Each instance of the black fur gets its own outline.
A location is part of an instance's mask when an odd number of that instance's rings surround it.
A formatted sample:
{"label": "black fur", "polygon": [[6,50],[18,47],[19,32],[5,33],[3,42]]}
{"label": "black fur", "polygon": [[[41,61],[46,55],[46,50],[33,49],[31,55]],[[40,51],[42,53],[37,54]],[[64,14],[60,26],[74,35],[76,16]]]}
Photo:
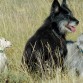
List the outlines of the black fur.
{"label": "black fur", "polygon": [[[69,20],[77,22],[75,23],[78,24],[78,20],[77,20],[73,17],[72,13],[67,6],[65,0],[63,0],[63,2],[61,6],[60,5],[58,1],[59,0],[54,0],[52,4],[51,12],[47,19],[46,19],[44,23],[37,31],[29,40],[25,46],[24,53],[22,60],[22,62],[27,64],[28,67],[32,70],[34,70],[38,68],[38,67],[42,69],[44,69],[44,64],[48,61],[50,64],[51,67],[54,60],[54,65],[58,66],[62,66],[63,64],[63,59],[64,59],[67,53],[66,42],[65,35],[66,37],[66,31],[62,32],[60,30],[59,23],[64,20],[71,21]],[[56,51],[59,47],[60,57],[59,54],[57,59]],[[61,63],[58,62],[58,58],[61,57],[61,61],[62,61]],[[49,51],[50,49],[50,53]]]}
{"label": "black fur", "polygon": [[76,42],[77,41],[68,40],[67,39],[66,44],[72,44]]}

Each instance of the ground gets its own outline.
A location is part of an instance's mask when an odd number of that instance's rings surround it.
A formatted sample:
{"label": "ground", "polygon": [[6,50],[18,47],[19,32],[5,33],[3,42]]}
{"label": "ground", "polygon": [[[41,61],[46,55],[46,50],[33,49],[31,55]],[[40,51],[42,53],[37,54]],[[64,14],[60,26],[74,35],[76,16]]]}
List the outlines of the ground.
{"label": "ground", "polygon": [[[61,74],[60,71],[58,71],[56,72],[56,76],[50,79],[48,76],[48,79],[41,79],[36,77],[33,79],[30,74],[25,71],[27,70],[23,70],[21,66],[20,68],[21,63],[21,59],[23,54],[23,51],[25,44],[30,37],[34,34],[36,30],[40,27],[44,20],[49,14],[50,8],[52,1],[53,0],[0,0],[0,37],[4,37],[13,43],[11,48],[6,50],[6,52],[8,59],[9,62],[8,67],[8,71],[7,71],[0,75],[0,83],[4,83],[8,81],[8,83],[80,83],[78,82],[82,83],[83,81],[82,79],[75,77],[70,77],[67,75]],[[75,33],[69,34],[68,33],[67,39],[69,39],[76,40],[77,36],[81,33],[83,33],[83,4],[83,0],[67,0],[68,2],[69,7],[72,9],[73,13],[75,16],[80,22],[80,23],[77,28],[77,31]],[[60,2],[62,1],[60,0],[59,0]]]}

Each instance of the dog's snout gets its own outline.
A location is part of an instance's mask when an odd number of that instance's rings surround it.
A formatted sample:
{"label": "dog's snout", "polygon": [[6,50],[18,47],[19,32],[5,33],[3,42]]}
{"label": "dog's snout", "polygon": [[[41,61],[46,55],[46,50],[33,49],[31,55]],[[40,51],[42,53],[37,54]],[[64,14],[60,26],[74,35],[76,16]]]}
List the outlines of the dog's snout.
{"label": "dog's snout", "polygon": [[77,26],[79,23],[78,19],[76,22]]}

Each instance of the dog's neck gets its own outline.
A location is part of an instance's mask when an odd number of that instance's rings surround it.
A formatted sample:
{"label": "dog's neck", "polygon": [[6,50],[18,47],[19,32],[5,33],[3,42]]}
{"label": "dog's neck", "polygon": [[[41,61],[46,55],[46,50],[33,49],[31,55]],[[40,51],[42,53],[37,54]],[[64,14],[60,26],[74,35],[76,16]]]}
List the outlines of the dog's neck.
{"label": "dog's neck", "polygon": [[59,28],[56,23],[52,23],[52,31],[53,29],[55,33],[60,37],[64,39],[65,39],[65,37],[66,33],[61,33],[59,30]]}
{"label": "dog's neck", "polygon": [[52,29],[52,33],[59,39],[61,39],[61,36],[58,34],[57,33],[54,29]]}
{"label": "dog's neck", "polygon": [[55,35],[55,37],[56,35],[58,39],[59,38],[60,40],[60,38],[65,40],[65,34],[64,34],[57,32],[57,30],[56,29],[52,29],[52,31]]}
{"label": "dog's neck", "polygon": [[0,53],[3,53],[4,52],[4,48],[2,47],[0,47]]}

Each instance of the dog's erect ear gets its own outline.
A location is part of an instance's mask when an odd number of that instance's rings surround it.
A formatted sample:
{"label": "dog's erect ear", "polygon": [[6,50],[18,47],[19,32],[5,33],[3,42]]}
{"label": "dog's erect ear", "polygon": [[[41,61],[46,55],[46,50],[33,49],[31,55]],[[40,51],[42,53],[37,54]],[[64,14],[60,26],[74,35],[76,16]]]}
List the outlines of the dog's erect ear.
{"label": "dog's erect ear", "polygon": [[60,4],[59,4],[58,0],[54,0],[52,4],[51,13],[57,13],[55,14],[59,13],[60,8]]}
{"label": "dog's erect ear", "polygon": [[66,0],[63,0],[62,4],[66,4]]}
{"label": "dog's erect ear", "polygon": [[68,12],[66,13],[71,13],[73,15],[71,11],[68,7],[66,1],[67,0],[63,0],[62,3],[61,8],[62,8]]}
{"label": "dog's erect ear", "polygon": [[61,7],[62,6],[63,7],[67,7],[67,5],[66,0],[63,0],[62,3]]}

